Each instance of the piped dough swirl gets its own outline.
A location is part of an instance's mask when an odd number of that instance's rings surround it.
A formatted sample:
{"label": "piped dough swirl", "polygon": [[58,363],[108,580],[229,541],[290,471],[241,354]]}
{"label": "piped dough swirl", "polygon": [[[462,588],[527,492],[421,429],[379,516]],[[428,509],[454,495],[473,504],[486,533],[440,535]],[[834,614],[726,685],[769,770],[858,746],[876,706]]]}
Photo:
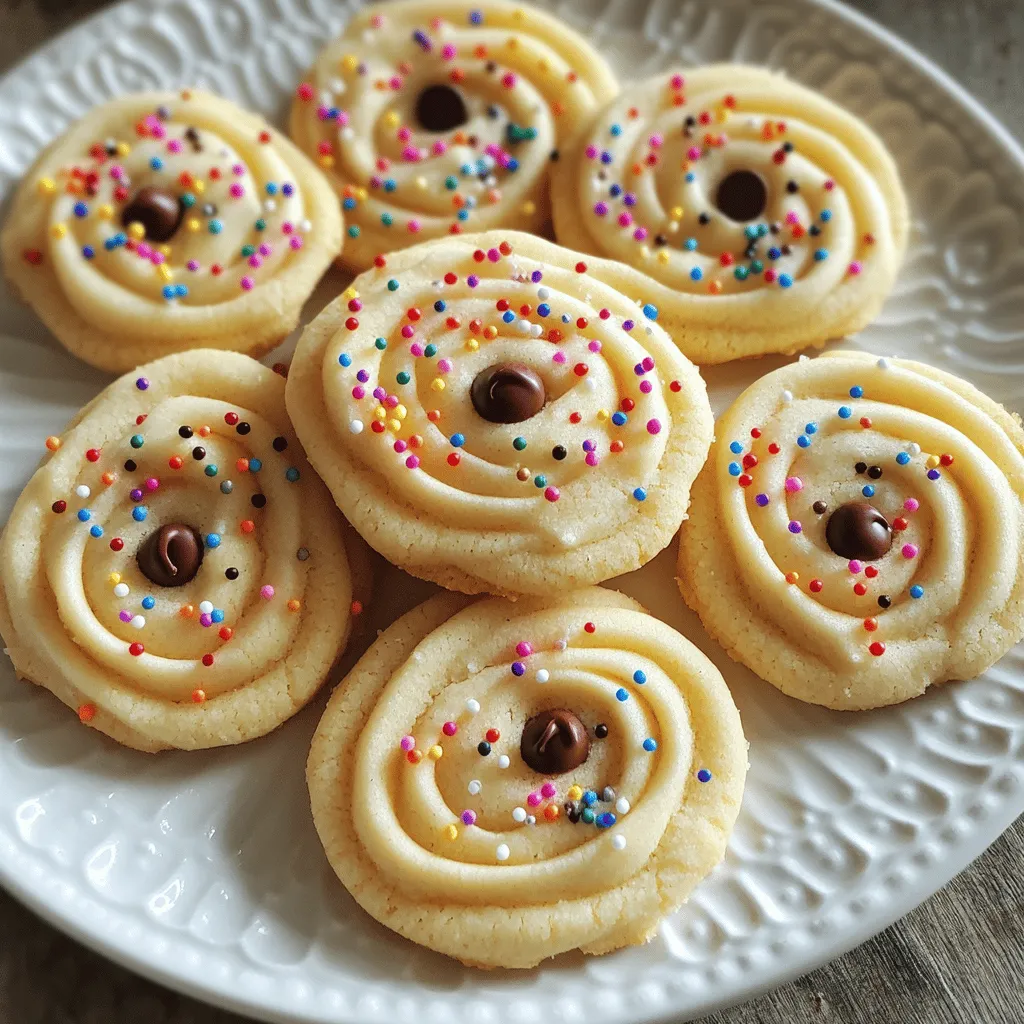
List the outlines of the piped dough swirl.
{"label": "piped dough swirl", "polygon": [[733,656],[791,696],[838,708],[874,707],[916,696],[933,682],[974,676],[988,668],[1024,634],[1024,440],[1019,421],[964,381],[920,363],[843,352],[799,362],[770,373],[748,389],[717,423],[717,443],[694,489],[693,515],[682,534],[679,578],[684,597]]}
{"label": "piped dough swirl", "polygon": [[618,86],[603,58],[576,32],[536,7],[502,2],[479,3],[425,0],[401,0],[383,7],[365,9],[353,18],[343,35],[326,47],[297,93],[291,116],[292,138],[326,171],[342,199],[350,225],[342,260],[357,271],[369,267],[375,255],[448,234],[512,226],[528,231],[541,231],[550,219],[548,176],[553,156],[591,111],[614,95]]}
{"label": "piped dough swirl", "polygon": [[[295,712],[317,691],[350,632],[353,586],[340,518],[288,428],[281,377],[245,356],[201,350],[152,363],[114,383],[89,405],[64,434],[47,442],[52,451],[19,498],[2,538],[0,625],[17,673],[52,690],[89,724],[139,749],[196,748],[238,742],[269,731]],[[191,558],[174,548],[153,570],[139,554],[149,539],[176,525],[197,538],[199,555]]]}
{"label": "piped dough swirl", "polygon": [[260,118],[223,99],[197,90],[178,93],[149,93],[120,98],[91,111],[41,155],[19,189],[2,242],[7,274],[66,346],[89,363],[119,372],[163,354],[199,346],[239,349],[255,354],[273,346],[295,326],[302,303],[341,246],[341,215],[324,180],[304,154]]}
{"label": "piped dough swirl", "polygon": [[[386,266],[363,275],[313,322],[300,340],[287,383],[289,409],[299,434],[348,519],[385,557],[418,575],[470,592],[545,592],[554,577],[570,576],[578,586],[636,568],[667,544],[686,512],[689,485],[704,459],[713,424],[701,377],[656,323],[657,309],[624,296],[605,282],[615,269],[519,233],[493,233],[437,242],[389,257]],[[473,382],[495,365],[522,365],[541,382],[545,403],[535,414],[516,422],[489,422],[472,401]]]}
{"label": "piped dough swirl", "polygon": [[[518,968],[576,946],[595,953],[647,939],[661,916],[674,910],[721,856],[743,792],[746,752],[738,715],[718,672],[693,646],[626,597],[591,588],[564,602],[486,600],[475,604],[455,595],[438,596],[397,622],[357,665],[328,707],[313,743],[308,770],[315,822],[335,871],[365,909],[404,936],[467,962]],[[520,739],[530,717],[561,708],[578,717],[592,738],[584,761],[557,775],[539,773],[521,756]]]}
{"label": "piped dough swirl", "polygon": [[892,284],[906,245],[909,215],[895,165],[880,139],[860,120],[818,94],[771,71],[743,66],[719,65],[683,72],[666,72],[626,90],[600,112],[565,151],[553,172],[553,210],[558,241],[581,251],[616,259],[653,278],[658,285],[648,293],[663,310],[666,325],[684,351],[698,363],[713,363],[769,352],[789,352],[858,330],[873,319]]}

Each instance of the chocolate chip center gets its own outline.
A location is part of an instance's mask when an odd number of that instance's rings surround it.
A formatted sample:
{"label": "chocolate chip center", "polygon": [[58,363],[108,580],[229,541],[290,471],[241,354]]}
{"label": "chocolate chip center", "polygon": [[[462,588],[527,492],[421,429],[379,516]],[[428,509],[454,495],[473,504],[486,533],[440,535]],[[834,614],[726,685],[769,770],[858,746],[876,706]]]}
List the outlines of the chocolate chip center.
{"label": "chocolate chip center", "polygon": [[177,523],[164,525],[145,538],[137,553],[137,563],[142,573],[153,583],[162,587],[180,587],[191,581],[197,574],[202,563],[205,551],[200,532],[189,526]]}
{"label": "chocolate chip center", "polygon": [[542,380],[530,367],[520,363],[499,363],[482,370],[476,377],[471,386],[471,399],[476,412],[485,420],[495,423],[518,423],[533,417],[543,408],[546,400],[546,392]]}
{"label": "chocolate chip center", "polygon": [[184,215],[185,208],[180,202],[178,196],[168,190],[154,186],[146,186],[139,190],[122,211],[122,224],[126,227],[133,223],[140,223],[144,227],[146,239],[153,242],[162,243],[171,239],[180,225]]}
{"label": "chocolate chip center", "polygon": [[879,560],[890,550],[892,543],[892,529],[885,517],[870,504],[863,502],[851,502],[838,507],[829,517],[826,527],[826,540],[832,551],[843,558],[871,561]]}
{"label": "chocolate chip center", "polygon": [[542,711],[528,720],[524,726],[520,747],[521,757],[530,768],[543,775],[559,775],[573,770],[583,764],[589,756],[590,740],[586,727],[573,712],[563,709]]}
{"label": "chocolate chip center", "polygon": [[767,187],[764,180],[758,173],[748,170],[737,170],[730,173],[720,182],[716,193],[715,204],[720,211],[732,220],[742,222],[751,221],[761,217],[767,206]]}
{"label": "chocolate chip center", "polygon": [[466,123],[468,114],[462,95],[459,91],[446,84],[436,84],[425,87],[417,98],[415,110],[416,119],[425,130],[438,133],[450,131]]}

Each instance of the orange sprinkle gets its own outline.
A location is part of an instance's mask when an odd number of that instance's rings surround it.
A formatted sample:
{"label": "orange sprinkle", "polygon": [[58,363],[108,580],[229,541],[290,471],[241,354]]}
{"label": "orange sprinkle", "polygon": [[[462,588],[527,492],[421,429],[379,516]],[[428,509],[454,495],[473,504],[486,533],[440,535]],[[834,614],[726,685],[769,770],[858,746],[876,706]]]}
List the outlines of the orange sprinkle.
{"label": "orange sprinkle", "polygon": [[353,616],[357,616],[361,614],[364,610],[363,605],[359,600],[352,601],[350,609]]}
{"label": "orange sprinkle", "polygon": [[255,529],[255,523],[251,520],[245,520],[241,522],[240,527],[242,533],[247,534],[252,533]]}
{"label": "orange sprinkle", "polygon": [[188,618],[194,617],[195,609],[192,604],[186,604],[181,607],[179,613],[181,617]]}
{"label": "orange sprinkle", "polygon": [[292,598],[287,603],[287,607],[289,611],[293,612],[297,612],[301,607],[301,603],[298,599]]}
{"label": "orange sprinkle", "polygon": [[77,712],[79,719],[83,724],[87,724],[93,720],[97,710],[94,704],[88,703],[78,707]]}
{"label": "orange sprinkle", "polygon": [[204,690],[199,687],[192,692],[191,697],[192,701],[197,704],[205,702],[206,698],[206,694]]}
{"label": "orange sprinkle", "polygon": [[544,811],[544,818],[549,821],[556,821],[560,813],[559,808],[556,804],[549,804]]}
{"label": "orange sprinkle", "polygon": [[56,451],[60,448],[62,443],[60,438],[56,436],[51,436],[46,439],[45,444],[46,448],[51,452]]}

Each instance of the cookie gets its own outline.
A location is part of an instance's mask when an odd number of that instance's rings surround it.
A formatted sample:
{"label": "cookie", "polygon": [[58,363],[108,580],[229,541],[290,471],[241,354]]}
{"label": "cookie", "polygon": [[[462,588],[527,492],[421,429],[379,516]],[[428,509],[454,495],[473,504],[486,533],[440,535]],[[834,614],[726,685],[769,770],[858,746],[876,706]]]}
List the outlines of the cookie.
{"label": "cookie", "polygon": [[525,968],[575,947],[594,954],[649,940],[662,917],[676,910],[722,857],[741,804],[748,752],[736,707],[718,670],[692,644],[630,599],[599,587],[551,600],[477,601],[451,594],[438,595],[406,615],[384,632],[334,693],[313,740],[307,771],[314,821],[332,867],[357,902],[378,921],[415,942],[475,966]]}
{"label": "cookie", "polygon": [[324,486],[309,468],[287,421],[282,378],[246,356],[210,349],[165,357],[117,380],[86,406],[61,436],[46,439],[47,456],[18,499],[0,541],[0,633],[18,675],[50,690],[88,725],[137,750],[194,749],[238,743],[267,733],[295,714],[318,690],[344,646],[369,584],[368,554],[339,516]]}
{"label": "cookie", "polygon": [[786,693],[801,700],[841,709],[873,708],[913,698],[933,683],[979,675],[1024,637],[1024,434],[1019,420],[963,380],[920,363],[843,351],[791,364],[768,374],[745,391],[719,420],[712,454],[694,487],[692,517],[682,530],[678,577],[685,600],[731,656]]}
{"label": "cookie", "polygon": [[118,373],[171,353],[202,347],[239,350],[257,356],[275,346],[296,326],[302,305],[342,246],[342,217],[327,181],[298,149],[259,117],[207,92],[131,94],[93,109],[42,153],[20,184],[0,241],[5,273],[14,291],[28,302],[64,346],[89,364]]}
{"label": "cookie", "polygon": [[705,458],[714,428],[704,382],[657,322],[658,310],[615,289],[616,268],[604,261],[587,260],[532,235],[497,232],[441,240],[382,258],[306,328],[289,371],[287,402],[295,429],[345,515],[373,548],[410,573],[465,593],[539,594],[598,582],[643,565],[668,544],[686,513],[691,483]]}
{"label": "cookie", "polygon": [[881,141],[863,122],[821,95],[776,73],[753,67],[717,65],[686,72],[665,72],[627,89],[601,111],[564,151],[553,172],[552,190],[555,231],[560,244],[625,263],[622,290],[641,292],[661,308],[663,325],[689,357],[699,363],[716,363],[773,352],[791,353],[861,329],[875,317],[892,285],[908,241],[908,208],[894,162]]}
{"label": "cookie", "polygon": [[375,256],[445,235],[507,227],[539,232],[550,222],[549,173],[560,148],[591,112],[616,94],[617,84],[606,62],[578,33],[537,7],[492,0],[485,5],[463,0],[398,0],[385,6],[369,6],[355,15],[342,36],[326,47],[297,91],[289,123],[292,137],[324,170],[342,199],[349,225],[342,262],[357,272],[371,266]]}

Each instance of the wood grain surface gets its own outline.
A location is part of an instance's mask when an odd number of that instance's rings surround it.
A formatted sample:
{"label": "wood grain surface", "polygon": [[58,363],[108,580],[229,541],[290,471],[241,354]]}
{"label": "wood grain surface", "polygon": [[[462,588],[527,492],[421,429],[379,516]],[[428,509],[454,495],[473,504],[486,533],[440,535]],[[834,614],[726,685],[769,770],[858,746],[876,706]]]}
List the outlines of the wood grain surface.
{"label": "wood grain surface", "polygon": [[[965,872],[912,913],[857,949],[797,981],[739,1007],[703,1018],[708,1024],[1024,1024],[1024,818],[1020,820]],[[139,978],[88,951],[32,915],[0,889],[0,1021],[4,1024],[245,1024],[243,1018],[208,1007]],[[851,0],[851,5],[887,26],[925,53],[976,96],[1016,137],[1024,142],[1024,79],[1021,62],[1024,39],[1024,0]],[[0,74],[58,30],[104,6],[105,0],[0,0]]]}

